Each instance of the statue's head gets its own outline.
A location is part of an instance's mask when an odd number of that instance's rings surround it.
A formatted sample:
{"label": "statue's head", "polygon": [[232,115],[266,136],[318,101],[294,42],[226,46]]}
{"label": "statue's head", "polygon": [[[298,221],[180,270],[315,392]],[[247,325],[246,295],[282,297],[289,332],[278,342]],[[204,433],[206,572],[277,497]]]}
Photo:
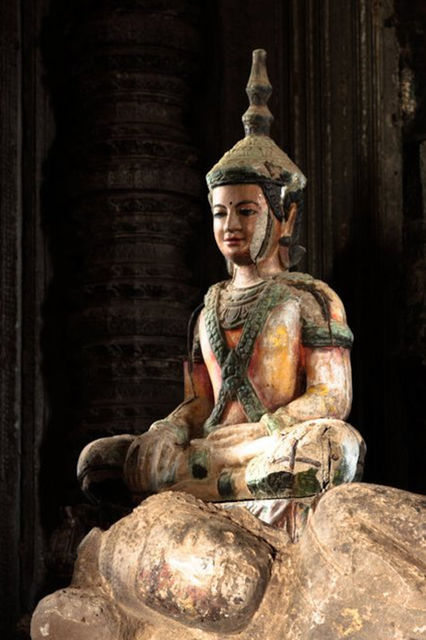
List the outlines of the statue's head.
{"label": "statue's head", "polygon": [[272,90],[266,71],[266,51],[256,49],[253,53],[253,63],[246,91],[251,104],[243,117],[245,137],[223,156],[206,176],[214,219],[215,237],[220,250],[228,261],[235,264],[257,263],[282,248],[280,253],[284,268],[296,263],[303,250],[296,245],[302,212],[302,195],[306,182],[305,176],[269,136],[270,125],[273,118],[266,104]]}

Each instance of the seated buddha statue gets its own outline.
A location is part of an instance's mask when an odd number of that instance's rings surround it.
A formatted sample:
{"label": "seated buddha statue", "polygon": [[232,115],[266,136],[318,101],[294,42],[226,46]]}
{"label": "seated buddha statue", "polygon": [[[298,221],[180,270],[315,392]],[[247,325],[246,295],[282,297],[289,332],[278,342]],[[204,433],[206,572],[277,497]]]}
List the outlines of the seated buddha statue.
{"label": "seated buddha statue", "polygon": [[[71,585],[42,599],[30,623],[32,640],[222,640],[228,637],[243,640],[330,640],[377,640],[426,639],[424,498],[395,489],[351,482],[360,476],[364,451],[361,435],[345,421],[351,406],[350,348],[353,340],[340,299],[327,285],[306,275],[288,272],[295,252],[305,177],[267,135],[270,115],[265,105],[269,90],[262,51],[256,52],[248,89],[251,105],[244,117],[246,135],[207,175],[216,241],[229,266],[231,279],[209,288],[203,308],[195,318],[191,358],[186,370],[185,402],[143,434],[104,438],[89,444],[79,457],[78,472],[84,490],[95,495],[104,480],[124,480],[136,499],[155,493],[107,530],[93,529],[81,543]],[[247,508],[223,508],[224,503],[232,505],[285,502],[283,525],[267,526]],[[302,500],[309,502],[300,519]]]}
{"label": "seated buddha statue", "polygon": [[212,286],[207,292],[202,310],[194,317],[192,350],[185,374],[185,398],[182,404],[143,434],[103,438],[89,444],[81,453],[77,473],[84,491],[94,494],[103,480],[115,477],[124,481],[136,500],[164,490],[185,491],[207,501],[228,501],[312,497],[333,486],[361,478],[365,444],[357,431],[345,422],[351,407],[351,381],[350,350],[353,339],[341,300],[330,287],[308,275],[288,271],[301,249],[297,244],[306,179],[300,170],[268,135],[272,116],[266,104],[271,91],[265,64],[265,51],[255,51],[247,91],[251,103],[243,118],[245,135],[207,174],[215,240],[228,265],[230,279]]}

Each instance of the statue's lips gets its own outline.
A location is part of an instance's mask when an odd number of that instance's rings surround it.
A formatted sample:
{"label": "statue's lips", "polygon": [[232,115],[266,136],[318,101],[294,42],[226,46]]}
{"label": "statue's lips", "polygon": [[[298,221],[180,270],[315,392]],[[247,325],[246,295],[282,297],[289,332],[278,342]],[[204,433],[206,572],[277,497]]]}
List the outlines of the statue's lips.
{"label": "statue's lips", "polygon": [[224,244],[226,244],[228,246],[237,246],[243,242],[244,240],[244,238],[233,237],[231,238],[225,238],[224,240]]}

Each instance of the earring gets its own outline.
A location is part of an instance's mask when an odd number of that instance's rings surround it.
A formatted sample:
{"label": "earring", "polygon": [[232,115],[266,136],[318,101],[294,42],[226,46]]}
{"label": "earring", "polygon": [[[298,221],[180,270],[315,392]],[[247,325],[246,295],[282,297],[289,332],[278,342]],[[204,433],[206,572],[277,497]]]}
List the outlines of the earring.
{"label": "earring", "polygon": [[289,247],[291,243],[291,236],[285,235],[286,236],[282,236],[279,240],[279,244],[284,247]]}

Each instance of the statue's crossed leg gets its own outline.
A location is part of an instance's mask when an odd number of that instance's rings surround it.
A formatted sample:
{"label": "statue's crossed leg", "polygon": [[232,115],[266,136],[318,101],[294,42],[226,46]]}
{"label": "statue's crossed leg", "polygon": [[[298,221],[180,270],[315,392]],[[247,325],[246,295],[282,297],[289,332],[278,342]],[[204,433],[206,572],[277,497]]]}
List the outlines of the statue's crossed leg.
{"label": "statue's crossed leg", "polygon": [[336,485],[361,479],[365,449],[365,445],[358,431],[341,420],[319,419],[300,423],[283,434],[276,434],[222,448],[208,438],[180,443],[172,431],[153,430],[136,437],[124,436],[103,439],[90,444],[82,453],[79,464],[80,476],[84,482],[89,479],[101,481],[99,474],[108,475],[108,464],[115,477],[123,477],[131,492],[137,497],[164,490],[186,491],[206,500],[234,500],[260,498],[302,498],[316,495]]}

